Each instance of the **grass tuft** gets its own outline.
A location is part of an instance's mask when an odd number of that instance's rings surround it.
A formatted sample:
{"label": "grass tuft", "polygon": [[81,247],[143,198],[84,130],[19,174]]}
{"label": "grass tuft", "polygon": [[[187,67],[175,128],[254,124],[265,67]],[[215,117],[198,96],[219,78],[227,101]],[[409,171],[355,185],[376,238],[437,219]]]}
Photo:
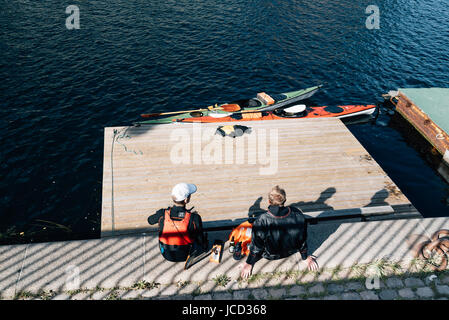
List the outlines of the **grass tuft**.
{"label": "grass tuft", "polygon": [[213,279],[216,285],[219,286],[225,287],[231,280],[232,279],[228,276],[224,274],[220,275],[218,275]]}
{"label": "grass tuft", "polygon": [[154,288],[158,288],[160,285],[161,284],[154,281],[150,282],[149,282],[145,280],[142,280],[138,282],[132,285],[134,286],[130,287],[133,289],[148,289],[150,290]]}

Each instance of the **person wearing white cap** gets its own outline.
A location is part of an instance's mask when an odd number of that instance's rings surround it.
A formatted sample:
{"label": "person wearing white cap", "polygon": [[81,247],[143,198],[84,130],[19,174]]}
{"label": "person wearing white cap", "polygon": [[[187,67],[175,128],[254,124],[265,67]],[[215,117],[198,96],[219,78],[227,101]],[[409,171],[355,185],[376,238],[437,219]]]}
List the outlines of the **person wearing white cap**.
{"label": "person wearing white cap", "polygon": [[205,250],[207,246],[207,241],[202,226],[202,220],[199,214],[190,210],[186,209],[186,205],[190,202],[191,195],[197,191],[197,187],[193,184],[183,183],[179,183],[173,187],[171,194],[174,205],[165,209],[160,209],[154,214],[148,217],[148,222],[151,226],[159,222],[159,244],[161,253],[165,259],[175,262],[185,261],[193,249],[199,251]]}
{"label": "person wearing white cap", "polygon": [[[197,189],[196,185],[192,184],[182,183],[178,183],[180,184],[175,185],[173,189],[172,190],[172,194],[173,200],[177,202],[181,202],[185,200],[190,199],[191,194],[196,193]],[[189,201],[185,202],[188,203],[188,202]]]}

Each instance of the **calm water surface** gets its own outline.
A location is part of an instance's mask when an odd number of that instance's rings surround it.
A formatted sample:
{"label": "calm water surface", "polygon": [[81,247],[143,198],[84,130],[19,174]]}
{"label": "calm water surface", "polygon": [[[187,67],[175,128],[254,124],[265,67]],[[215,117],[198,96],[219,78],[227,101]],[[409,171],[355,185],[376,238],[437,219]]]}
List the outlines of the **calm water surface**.
{"label": "calm water surface", "polygon": [[[449,78],[449,9],[445,0],[301,1],[250,1],[246,0],[176,1],[127,0],[93,1],[0,1],[0,122],[5,129],[0,136],[0,232],[12,234],[23,232],[24,241],[39,240],[33,233],[46,228],[44,240],[99,237],[104,126],[130,125],[143,112],[199,107],[246,97],[261,91],[276,93],[323,83],[324,89],[312,99],[314,103],[326,105],[375,103],[383,92],[402,87],[448,86]],[[449,195],[447,186],[407,142],[407,138],[390,125],[390,116],[383,112],[375,124],[350,125],[350,129],[418,209],[427,217],[449,215],[446,199]],[[65,8],[72,3],[80,6],[81,30],[67,30]],[[380,9],[380,30],[370,30],[365,27],[366,7],[375,3]],[[54,224],[66,226],[70,231]]]}

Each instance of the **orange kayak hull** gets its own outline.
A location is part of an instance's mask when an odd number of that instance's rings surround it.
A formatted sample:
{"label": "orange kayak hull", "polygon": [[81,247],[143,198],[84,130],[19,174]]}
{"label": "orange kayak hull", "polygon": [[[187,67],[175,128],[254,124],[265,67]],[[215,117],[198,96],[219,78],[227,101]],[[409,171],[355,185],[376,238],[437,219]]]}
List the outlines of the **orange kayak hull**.
{"label": "orange kayak hull", "polygon": [[278,115],[273,112],[263,111],[243,113],[241,112],[231,114],[227,116],[220,115],[216,117],[210,115],[201,117],[178,119],[175,121],[182,122],[201,122],[206,123],[221,122],[244,121],[280,120],[300,118],[313,118],[332,117],[343,118],[361,115],[368,115],[374,113],[376,106],[374,105],[344,105],[346,106],[329,107],[325,106],[307,107],[306,113],[300,116],[286,116]]}

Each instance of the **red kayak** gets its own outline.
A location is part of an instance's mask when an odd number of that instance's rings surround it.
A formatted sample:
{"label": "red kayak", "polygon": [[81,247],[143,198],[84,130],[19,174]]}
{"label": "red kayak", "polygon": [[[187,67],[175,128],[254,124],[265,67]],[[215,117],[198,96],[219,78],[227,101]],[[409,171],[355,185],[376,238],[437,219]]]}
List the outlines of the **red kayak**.
{"label": "red kayak", "polygon": [[210,112],[208,116],[177,119],[178,122],[202,122],[206,123],[217,122],[248,121],[273,120],[280,120],[296,118],[313,118],[330,117],[345,118],[363,115],[370,115],[375,111],[376,107],[375,105],[352,105],[328,107],[328,106],[307,107],[303,105],[299,105],[284,109],[279,109],[272,111],[266,111],[238,112],[230,114],[217,113],[215,114]]}

